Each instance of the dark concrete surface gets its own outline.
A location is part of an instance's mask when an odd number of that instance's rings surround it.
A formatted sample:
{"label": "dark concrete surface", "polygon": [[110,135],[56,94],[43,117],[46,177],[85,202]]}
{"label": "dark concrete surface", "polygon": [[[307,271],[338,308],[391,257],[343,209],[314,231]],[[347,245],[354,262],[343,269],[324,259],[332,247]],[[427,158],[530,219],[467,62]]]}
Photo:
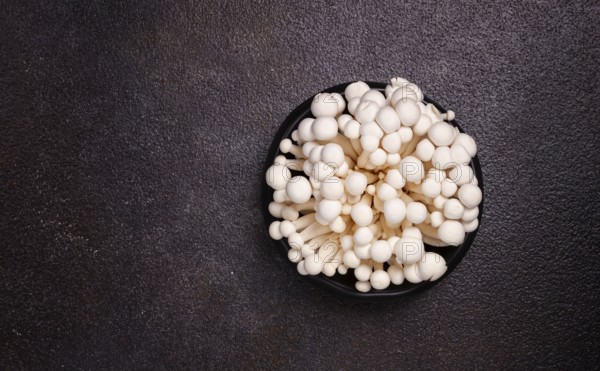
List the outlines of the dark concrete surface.
{"label": "dark concrete surface", "polygon": [[[464,369],[597,368],[599,363],[600,204],[599,117],[600,2],[594,1],[525,1],[381,2],[209,2],[2,1],[0,23],[0,363],[4,369],[92,369],[183,368]],[[298,276],[270,244],[259,208],[259,181],[268,145],[280,122],[298,104],[321,89],[355,79],[383,81],[399,74],[420,85],[429,96],[455,111],[464,129],[478,140],[486,187],[486,209],[476,242],[457,269],[437,287],[407,301],[395,304],[354,304],[331,296]]]}

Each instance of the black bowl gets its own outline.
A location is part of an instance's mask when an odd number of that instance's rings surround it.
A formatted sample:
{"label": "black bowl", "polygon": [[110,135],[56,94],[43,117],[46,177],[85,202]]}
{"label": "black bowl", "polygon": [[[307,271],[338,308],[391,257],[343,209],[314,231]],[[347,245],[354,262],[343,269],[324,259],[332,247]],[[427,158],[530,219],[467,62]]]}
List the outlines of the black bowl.
{"label": "black bowl", "polygon": [[[401,285],[397,286],[392,284],[386,290],[372,290],[366,293],[359,292],[355,288],[356,279],[351,268],[345,276],[337,273],[331,278],[321,274],[314,276],[308,275],[303,277],[318,285],[344,297],[364,301],[380,302],[393,301],[416,294],[432,287],[446,277],[460,262],[473,242],[478,230],[466,234],[463,244],[455,247],[436,247],[425,245],[426,251],[436,252],[444,257],[448,268],[446,273],[439,279],[432,282],[428,281],[415,284],[406,281]],[[268,210],[268,205],[272,201],[273,189],[267,185],[264,174],[273,163],[276,156],[284,154],[279,150],[279,144],[283,139],[291,137],[291,133],[296,129],[300,121],[307,117],[312,117],[310,107],[313,98],[309,98],[292,111],[284,121],[275,135],[268,153],[262,177],[262,204],[266,230],[273,221],[278,220],[271,215]],[[483,193],[483,182],[480,164],[476,155],[470,164],[474,171],[480,188]],[[290,248],[286,238],[278,241],[272,240],[288,262],[287,254]],[[351,83],[345,83],[323,90],[330,93],[336,92],[344,96],[345,88]],[[386,84],[374,82],[366,82],[372,88],[384,92]],[[426,102],[434,104],[440,112],[444,113],[447,111],[437,103],[429,98],[425,97]],[[479,214],[478,218],[480,225],[483,212],[483,199],[479,207]],[[456,121],[452,121],[451,124],[463,131]],[[296,270],[296,263],[289,262],[293,266]]]}

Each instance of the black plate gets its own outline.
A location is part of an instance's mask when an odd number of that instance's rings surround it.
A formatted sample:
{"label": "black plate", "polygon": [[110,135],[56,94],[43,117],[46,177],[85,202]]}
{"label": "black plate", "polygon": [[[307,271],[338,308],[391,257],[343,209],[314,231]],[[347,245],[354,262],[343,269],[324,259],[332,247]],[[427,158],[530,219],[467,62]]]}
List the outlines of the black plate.
{"label": "black plate", "polygon": [[[372,290],[366,293],[359,292],[355,288],[356,279],[351,268],[345,276],[337,273],[332,277],[328,277],[322,274],[315,276],[308,275],[303,277],[320,286],[344,297],[364,301],[382,302],[395,300],[416,294],[432,287],[446,277],[460,262],[473,242],[478,229],[466,234],[463,244],[455,247],[436,247],[425,245],[426,251],[435,252],[443,256],[446,261],[448,268],[444,276],[433,282],[428,281],[415,284],[406,281],[401,285],[397,286],[392,284],[385,290]],[[269,150],[261,181],[262,201],[266,231],[272,222],[279,219],[273,217],[268,210],[268,205],[272,201],[273,189],[267,185],[264,174],[273,163],[276,156],[284,154],[279,150],[279,144],[283,139],[291,137],[291,133],[296,129],[300,121],[307,117],[312,117],[310,108],[313,97],[311,97],[298,106],[284,121],[276,133]],[[483,182],[480,164],[477,155],[472,160],[470,165],[474,170],[480,188],[483,193]],[[290,248],[286,238],[273,242],[284,255],[288,262],[287,253]],[[344,96],[345,88],[351,83],[345,83],[323,90],[330,93],[336,92]],[[366,82],[370,87],[384,92],[386,84],[374,82]],[[436,102],[425,96],[424,101],[434,104],[440,112],[445,113],[445,109]],[[480,225],[483,212],[483,198],[479,208],[478,220]],[[458,128],[460,132],[464,132],[455,120],[449,123]],[[295,271],[296,263],[289,262]]]}

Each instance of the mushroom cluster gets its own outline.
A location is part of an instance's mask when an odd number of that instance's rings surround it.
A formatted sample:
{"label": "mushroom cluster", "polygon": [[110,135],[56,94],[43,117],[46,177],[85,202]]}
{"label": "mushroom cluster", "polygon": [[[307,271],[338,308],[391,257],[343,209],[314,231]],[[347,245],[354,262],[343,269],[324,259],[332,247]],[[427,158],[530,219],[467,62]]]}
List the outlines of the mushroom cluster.
{"label": "mushroom cluster", "polygon": [[477,151],[475,140],[449,123],[454,117],[454,112],[440,113],[434,105],[423,101],[423,94],[417,86],[402,78],[392,78],[383,93],[360,81],[347,85],[344,96],[337,93],[318,93],[311,103],[312,118],[304,118],[290,137],[281,141],[279,148],[284,155],[278,155],[266,172],[266,182],[274,191],[268,212],[277,219],[269,227],[269,235],[276,240],[287,238],[290,248],[287,258],[296,263],[299,274],[332,276],[338,273],[344,275],[351,269],[357,280],[355,287],[360,292],[386,289],[390,284],[401,285],[405,280],[414,283],[437,280],[447,271],[446,262],[440,254],[425,251],[425,244],[432,246],[458,246],[464,241],[465,234],[478,228],[478,215],[482,194],[470,163]]}

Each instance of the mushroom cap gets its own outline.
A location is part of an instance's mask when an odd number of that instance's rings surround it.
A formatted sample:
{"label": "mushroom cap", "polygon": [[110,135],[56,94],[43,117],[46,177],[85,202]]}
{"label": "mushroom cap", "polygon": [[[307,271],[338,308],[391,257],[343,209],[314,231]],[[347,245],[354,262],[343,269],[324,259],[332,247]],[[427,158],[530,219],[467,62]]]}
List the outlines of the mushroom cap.
{"label": "mushroom cap", "polygon": [[326,163],[335,165],[336,167],[340,167],[344,163],[345,159],[345,154],[343,148],[339,144],[335,143],[329,143],[325,145],[321,151],[321,161],[324,161]]}
{"label": "mushroom cap", "polygon": [[433,165],[436,169],[443,170],[448,169],[454,165],[450,148],[446,146],[442,146],[435,149],[434,153],[433,153],[431,161]]}
{"label": "mushroom cap", "polygon": [[359,266],[361,262],[362,261],[358,258],[353,250],[347,250],[349,251],[345,251],[342,260],[344,264],[345,265],[349,268],[353,268],[353,269]]}
{"label": "mushroom cap", "polygon": [[418,240],[422,240],[422,235],[420,230],[416,227],[407,227],[403,229],[402,233],[402,237],[409,238],[413,238]]}
{"label": "mushroom cap", "polygon": [[477,218],[479,214],[479,209],[478,207],[474,207],[472,208],[465,208],[465,210],[463,214],[462,219],[465,222],[469,222]]}
{"label": "mushroom cap", "polygon": [[323,181],[320,188],[320,192],[322,196],[326,199],[333,200],[339,200],[344,194],[344,185],[340,178],[332,176]]}
{"label": "mushroom cap", "polygon": [[396,189],[400,189],[404,187],[406,184],[406,180],[402,174],[401,173],[399,169],[389,169],[385,177],[385,182],[389,184]]}
{"label": "mushroom cap", "polygon": [[330,178],[338,169],[332,164],[327,163],[322,161],[319,161],[313,164],[312,171],[312,175],[320,184],[318,188],[321,188],[322,184]]}
{"label": "mushroom cap", "polygon": [[378,111],[379,111],[379,105],[375,102],[368,100],[364,100],[366,101],[361,100],[356,109],[354,113],[355,119],[362,124],[374,121]]}
{"label": "mushroom cap", "polygon": [[416,270],[417,266],[417,264],[405,264],[404,267],[403,271],[405,279],[409,282],[414,283],[419,283],[423,281],[419,275]]}
{"label": "mushroom cap", "polygon": [[463,221],[462,224],[465,229],[465,233],[466,231],[467,233],[475,231],[479,225],[479,222],[477,218],[476,218],[469,222],[467,222]]}
{"label": "mushroom cap", "polygon": [[311,105],[311,111],[314,116],[318,118],[319,117],[329,116],[331,117],[335,116],[338,112],[338,108],[339,108],[337,99],[330,93],[317,93],[313,99]]}
{"label": "mushroom cap", "polygon": [[390,265],[387,271],[390,278],[391,283],[392,283],[396,285],[401,285],[404,281],[404,273],[402,268],[396,265]]}
{"label": "mushroom cap", "polygon": [[308,157],[311,162],[316,163],[320,161],[321,159],[321,153],[324,146],[322,145],[316,144],[318,145],[309,145],[310,150],[309,153]]}
{"label": "mushroom cap", "polygon": [[280,227],[280,231],[283,237],[288,237],[292,234],[296,232],[296,228],[293,223],[287,220],[285,220],[281,222]]}
{"label": "mushroom cap", "polygon": [[457,186],[461,186],[471,182],[474,178],[474,174],[473,170],[470,166],[462,165],[457,165],[448,172],[448,179],[452,180]]}
{"label": "mushroom cap", "polygon": [[304,267],[306,271],[309,275],[317,275],[322,272],[324,263],[324,260],[320,258],[316,253],[305,258],[304,263]]}
{"label": "mushroom cap", "polygon": [[386,289],[390,285],[391,279],[389,275],[386,271],[382,270],[376,270],[371,274],[370,279],[370,283],[373,289],[380,290]]}
{"label": "mushroom cap", "polygon": [[346,102],[343,96],[340,94],[336,92],[332,93],[331,94],[331,99],[335,100],[337,103],[338,108],[337,113],[338,114],[342,113],[345,109],[346,105]]}
{"label": "mushroom cap", "polygon": [[347,123],[353,120],[353,116],[348,114],[342,114],[337,118],[338,126],[341,131],[343,131]]}
{"label": "mushroom cap", "polygon": [[359,172],[352,172],[346,177],[345,181],[345,185],[347,190],[350,195],[358,196],[363,194],[368,184],[368,179],[363,173]]}
{"label": "mushroom cap", "polygon": [[401,143],[408,143],[412,140],[413,136],[413,130],[409,127],[403,126],[402,125],[398,131],[398,132],[401,138]]}
{"label": "mushroom cap", "polygon": [[336,119],[333,117],[323,116],[316,118],[311,127],[312,133],[316,139],[324,141],[333,139],[337,135],[338,131],[338,125]]}
{"label": "mushroom cap", "polygon": [[481,190],[478,186],[471,184],[465,184],[460,187],[458,191],[458,198],[463,204],[466,208],[473,208],[478,206],[481,202],[483,196]]}
{"label": "mushroom cap", "polygon": [[357,291],[365,293],[370,291],[371,289],[371,285],[369,281],[358,281],[355,283],[355,287]]}
{"label": "mushroom cap", "polygon": [[455,195],[457,190],[458,190],[458,186],[453,182],[449,179],[445,179],[441,181],[441,193],[444,197],[449,198]]}
{"label": "mushroom cap", "polygon": [[419,183],[424,176],[425,176],[423,164],[419,159],[413,156],[407,156],[402,159],[400,165],[400,172],[408,182]]}
{"label": "mushroom cap", "polygon": [[352,98],[348,100],[347,108],[349,113],[353,115],[356,113],[356,110],[360,102],[360,98],[358,97],[354,98]]}
{"label": "mushroom cap", "polygon": [[374,242],[371,246],[370,254],[372,259],[376,262],[381,263],[387,262],[391,258],[392,254],[392,246],[385,240],[379,240]]}
{"label": "mushroom cap", "polygon": [[391,154],[394,154],[399,152],[401,147],[401,139],[400,134],[396,131],[395,131],[384,136],[381,141],[381,144],[384,150]]}
{"label": "mushroom cap", "polygon": [[441,192],[442,187],[440,183],[431,178],[427,178],[422,182],[421,187],[422,194],[426,196],[426,197],[433,198],[437,197]]}
{"label": "mushroom cap", "polygon": [[437,253],[431,252],[427,252],[420,261],[417,265],[416,270],[421,279],[426,280],[434,281],[438,279],[446,272],[447,268],[446,263],[443,257]]}
{"label": "mushroom cap", "polygon": [[288,250],[288,258],[291,262],[296,263],[297,263],[302,260],[302,255],[299,249],[295,249],[291,248],[293,249]]}
{"label": "mushroom cap", "polygon": [[412,264],[418,262],[421,258],[425,251],[423,241],[419,239],[411,237],[401,237],[396,243],[394,250],[396,257],[397,261],[403,263]]}
{"label": "mushroom cap", "polygon": [[420,202],[409,202],[406,207],[406,217],[411,223],[416,224],[421,224],[426,220],[428,213],[426,206]]}
{"label": "mushroom cap", "polygon": [[419,107],[416,101],[411,99],[407,99],[398,101],[395,105],[395,109],[401,121],[402,125],[408,126],[412,126],[416,124],[421,116],[421,112]]}
{"label": "mushroom cap", "polygon": [[301,121],[298,126],[298,132],[301,139],[306,142],[313,141],[315,140],[314,134],[312,132],[312,125],[315,119],[311,118],[306,118],[302,120]]}
{"label": "mushroom cap", "polygon": [[458,143],[459,144],[454,144],[450,147],[453,161],[454,162],[461,165],[467,165],[471,162],[471,157],[467,150],[462,144]]}
{"label": "mushroom cap", "polygon": [[433,124],[432,120],[429,116],[425,114],[422,114],[417,122],[412,128],[415,135],[422,136],[426,134]]}
{"label": "mushroom cap", "polygon": [[391,199],[396,198],[397,198],[398,193],[395,188],[394,188],[390,185],[384,182],[381,182],[377,187],[377,196],[380,200],[384,202]]}
{"label": "mushroom cap", "polygon": [[285,192],[291,201],[297,204],[305,203],[311,198],[312,192],[312,188],[308,179],[302,176],[293,176],[287,184],[285,188]]}
{"label": "mushroom cap", "polygon": [[305,242],[303,238],[299,233],[296,232],[289,235],[288,239],[288,243],[292,248],[301,249]]}
{"label": "mushroom cap", "polygon": [[477,154],[477,146],[475,141],[472,137],[467,134],[463,133],[460,133],[456,135],[452,144],[453,146],[459,144],[463,146],[467,151],[470,156],[473,157]]}
{"label": "mushroom cap", "polygon": [[346,229],[346,224],[341,216],[337,216],[329,225],[330,229],[335,233],[341,233],[345,231]]}
{"label": "mushroom cap", "polygon": [[327,221],[329,223],[333,222],[341,213],[342,207],[342,203],[336,200],[331,200],[325,199],[320,201],[317,205],[317,214],[321,220]]}
{"label": "mushroom cap", "polygon": [[446,220],[439,226],[438,231],[438,236],[440,240],[450,245],[457,246],[464,242],[465,234],[465,230],[461,222],[454,220]]}
{"label": "mushroom cap", "polygon": [[275,221],[270,224],[269,229],[269,234],[272,239],[276,240],[280,240],[284,237],[283,236],[280,231],[280,227],[281,223],[280,221]]}
{"label": "mushroom cap", "polygon": [[376,137],[372,135],[365,135],[361,136],[360,141],[362,147],[364,151],[371,152],[375,151],[378,148],[379,144],[379,139]]}
{"label": "mushroom cap", "polygon": [[388,106],[384,106],[379,109],[376,116],[375,120],[377,123],[386,134],[392,133],[396,131],[400,128],[400,119],[397,113],[392,107]]}
{"label": "mushroom cap", "polygon": [[391,96],[390,101],[394,105],[401,101],[414,100],[415,102],[419,102],[423,100],[423,94],[417,86],[413,84],[407,82],[400,86],[395,90]]}
{"label": "mushroom cap", "polygon": [[360,128],[360,135],[362,136],[366,136],[368,135],[376,137],[378,140],[382,138],[385,134],[379,125],[378,125],[374,122],[369,122],[362,124]]}
{"label": "mushroom cap", "polygon": [[369,281],[370,277],[372,273],[372,267],[366,264],[361,264],[353,270],[356,278],[360,281]]}
{"label": "mushroom cap", "polygon": [[384,95],[379,91],[375,89],[370,89],[369,91],[365,92],[361,98],[361,101],[367,101],[367,100],[375,102],[379,107],[383,107],[386,103],[386,99]]}
{"label": "mushroom cap", "polygon": [[398,198],[392,198],[384,202],[384,213],[387,224],[393,225],[401,223],[405,219],[406,213],[406,206],[404,202]]}
{"label": "mushroom cap", "polygon": [[395,166],[400,164],[401,158],[400,154],[396,153],[391,153],[387,155],[386,164],[389,166]]}
{"label": "mushroom cap", "polygon": [[459,200],[455,198],[450,198],[444,205],[443,214],[445,218],[450,219],[461,219],[464,213],[465,209],[463,205]]}
{"label": "mushroom cap", "polygon": [[437,228],[438,228],[445,219],[442,212],[438,211],[433,211],[430,215],[430,223],[432,227]]}
{"label": "mushroom cap", "polygon": [[360,202],[352,206],[351,217],[354,222],[359,226],[363,227],[367,226],[371,224],[373,220],[373,212],[372,208],[368,205]]}
{"label": "mushroom cap", "polygon": [[386,163],[387,159],[387,154],[383,149],[379,148],[376,148],[369,156],[369,160],[373,166],[380,166]]}
{"label": "mushroom cap", "polygon": [[362,260],[366,260],[371,258],[370,251],[371,245],[369,244],[365,244],[367,245],[355,246],[354,250],[356,254],[356,256]]}
{"label": "mushroom cap", "polygon": [[364,246],[369,244],[373,238],[373,232],[367,227],[359,227],[355,232],[353,236],[354,237],[354,241],[356,246]]}
{"label": "mushroom cap", "polygon": [[304,260],[301,260],[297,265],[297,269],[298,273],[302,275],[306,275],[308,274],[304,266]]}
{"label": "mushroom cap", "polygon": [[366,92],[370,90],[370,89],[369,85],[362,81],[358,81],[348,85],[345,90],[345,95],[346,99],[350,100],[354,98],[361,98]]}
{"label": "mushroom cap", "polygon": [[291,173],[289,169],[285,166],[280,164],[274,164],[268,168],[265,177],[267,185],[268,185],[275,190],[280,190],[285,189],[288,182],[291,178]]}
{"label": "mushroom cap", "polygon": [[350,139],[358,139],[360,136],[360,126],[361,126],[359,122],[353,119],[353,120],[349,121],[344,127],[343,131],[345,136]]}
{"label": "mushroom cap", "polygon": [[421,161],[426,162],[431,161],[435,150],[436,148],[433,144],[429,139],[425,138],[418,143],[415,149],[415,156],[421,160]]}
{"label": "mushroom cap", "polygon": [[453,142],[455,133],[453,126],[443,121],[438,121],[431,126],[427,132],[428,136],[432,143],[439,147],[445,146],[449,146]]}

